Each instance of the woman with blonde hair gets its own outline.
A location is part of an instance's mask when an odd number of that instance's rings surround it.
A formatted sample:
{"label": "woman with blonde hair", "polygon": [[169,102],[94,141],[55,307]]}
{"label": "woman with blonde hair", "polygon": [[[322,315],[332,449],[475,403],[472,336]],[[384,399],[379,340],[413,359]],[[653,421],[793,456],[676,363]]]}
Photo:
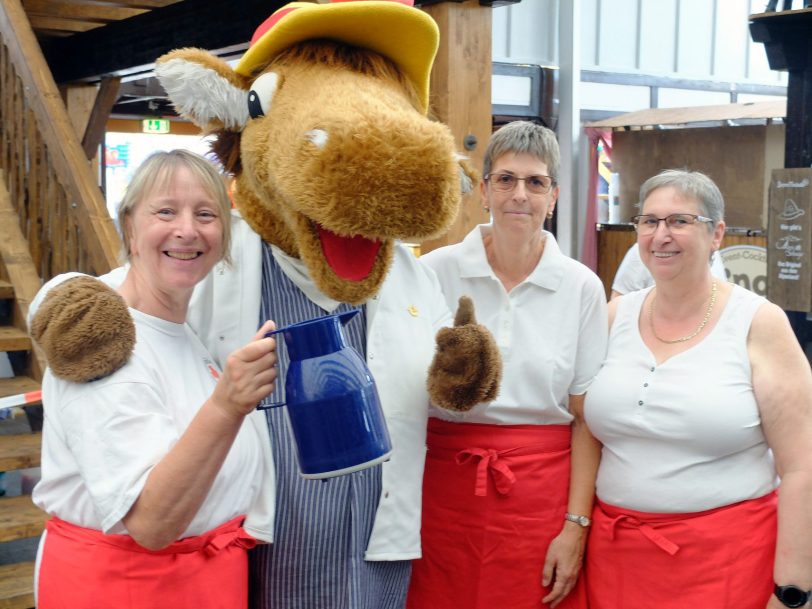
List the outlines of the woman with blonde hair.
{"label": "woman with blonde hair", "polygon": [[[110,375],[89,383],[69,382],[47,371],[43,383],[44,424],[41,479],[33,494],[34,503],[51,515],[38,552],[38,608],[88,609],[105,606],[121,608],[170,607],[223,608],[247,607],[247,549],[272,538],[272,514],[267,508],[273,489],[268,487],[271,466],[264,416],[252,414],[258,402],[271,392],[276,375],[275,340],[263,336],[274,327],[267,321],[248,344],[232,354],[221,371],[185,321],[193,289],[229,251],[230,204],[222,179],[210,162],[192,153],[179,150],[151,155],[138,169],[119,209],[124,244],[129,266],[118,291],[135,323],[136,347],[125,365]],[[75,274],[59,277],[77,286],[98,280]],[[53,329],[36,327],[31,331],[38,340],[53,340]],[[49,306],[46,289],[40,292],[41,307]]]}

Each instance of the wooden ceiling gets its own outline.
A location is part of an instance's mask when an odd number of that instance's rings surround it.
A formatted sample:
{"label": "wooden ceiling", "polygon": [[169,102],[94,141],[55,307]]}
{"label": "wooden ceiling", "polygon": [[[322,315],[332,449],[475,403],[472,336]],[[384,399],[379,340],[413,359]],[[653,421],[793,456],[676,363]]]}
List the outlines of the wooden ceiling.
{"label": "wooden ceiling", "polygon": [[97,83],[108,77],[117,77],[120,81],[117,100],[112,113],[118,116],[172,115],[173,111],[160,86],[153,77],[154,60],[172,49],[184,47],[201,47],[227,59],[243,54],[256,27],[287,0],[20,0],[43,51],[45,58],[58,85],[74,83]]}
{"label": "wooden ceiling", "polygon": [[[24,8],[56,82],[60,85],[79,82],[98,83],[106,77],[120,78],[119,99],[114,108],[114,114],[137,115],[166,114],[172,111],[161,88],[152,76],[155,59],[174,48],[197,47],[206,49],[226,59],[236,58],[244,52],[256,27],[289,0],[19,0]],[[520,0],[480,0],[480,4],[493,6],[514,3]],[[427,5],[442,1],[463,1],[459,0],[417,0],[416,4]],[[330,0],[308,0],[322,3]]]}
{"label": "wooden ceiling", "polygon": [[181,0],[22,0],[22,4],[28,16],[33,29],[40,40],[56,37],[63,37],[103,27],[109,23],[126,19],[179,2]]}

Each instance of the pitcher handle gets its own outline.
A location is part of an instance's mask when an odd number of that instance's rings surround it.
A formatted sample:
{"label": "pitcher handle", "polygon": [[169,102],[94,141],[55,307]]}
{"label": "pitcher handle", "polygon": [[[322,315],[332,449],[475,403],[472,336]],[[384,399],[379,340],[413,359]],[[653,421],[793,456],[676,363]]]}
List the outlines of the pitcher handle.
{"label": "pitcher handle", "polygon": [[[272,408],[278,408],[285,405],[285,402],[272,402],[263,405],[261,401],[257,406],[257,410],[269,410]],[[265,333],[265,338],[268,338],[285,330],[287,328],[278,328],[280,329],[270,331]],[[274,386],[276,383],[279,379],[278,378],[274,382]]]}

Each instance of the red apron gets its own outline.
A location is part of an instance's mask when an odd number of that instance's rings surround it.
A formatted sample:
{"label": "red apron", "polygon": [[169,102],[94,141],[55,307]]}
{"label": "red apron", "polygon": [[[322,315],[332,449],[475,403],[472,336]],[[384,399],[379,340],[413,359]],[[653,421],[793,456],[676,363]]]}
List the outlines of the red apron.
{"label": "red apron", "polygon": [[[428,430],[428,449],[423,488],[422,545],[424,558],[414,561],[407,603],[407,609],[541,609],[548,606],[540,601],[550,590],[542,587],[542,571],[548,545],[563,527],[567,504],[570,469],[570,426],[503,426],[446,422],[431,418]],[[585,590],[582,576],[575,588],[559,607],[563,609],[585,608]]]}
{"label": "red apron", "polygon": [[118,609],[176,609],[186,607],[198,609],[233,609],[247,606],[248,573],[247,568],[247,549],[256,546],[256,540],[241,528],[243,517],[236,518],[202,535],[179,540],[161,551],[150,551],[140,546],[128,535],[106,535],[99,531],[76,526],[54,517],[45,524],[47,531],[39,573],[38,609],[97,609],[101,607],[114,607]]}
{"label": "red apron", "polygon": [[684,609],[688,607],[722,609],[764,609],[773,589],[773,566],[777,527],[777,494],[773,492],[763,497],[697,513],[679,514],[645,513],[612,506],[599,502],[594,510],[592,530],[589,537],[586,565],[590,609]]}

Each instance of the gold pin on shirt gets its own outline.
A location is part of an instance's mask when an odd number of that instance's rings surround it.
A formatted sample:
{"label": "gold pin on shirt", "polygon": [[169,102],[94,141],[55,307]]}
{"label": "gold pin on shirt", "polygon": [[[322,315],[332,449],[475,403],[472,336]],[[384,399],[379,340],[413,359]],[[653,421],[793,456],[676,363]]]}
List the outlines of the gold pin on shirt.
{"label": "gold pin on shirt", "polygon": [[411,316],[416,317],[419,315],[419,311],[415,305],[410,305],[407,310]]}

